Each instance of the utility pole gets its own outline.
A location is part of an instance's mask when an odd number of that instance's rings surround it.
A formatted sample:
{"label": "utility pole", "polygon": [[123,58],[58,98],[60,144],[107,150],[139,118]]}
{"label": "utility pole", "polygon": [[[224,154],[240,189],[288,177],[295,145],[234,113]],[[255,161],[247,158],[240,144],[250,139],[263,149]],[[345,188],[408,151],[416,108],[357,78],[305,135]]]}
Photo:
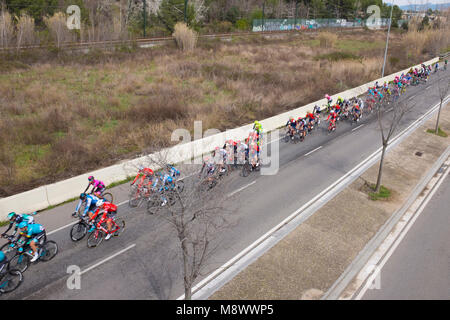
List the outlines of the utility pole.
{"label": "utility pole", "polygon": [[391,4],[391,9],[389,23],[387,36],[385,52],[383,65],[382,74],[382,78],[384,77],[385,69],[386,60],[387,56],[388,47],[390,31],[391,28],[392,18],[394,3]]}
{"label": "utility pole", "polygon": [[143,0],[143,25],[144,27],[143,32],[143,36],[146,37],[146,0]]}
{"label": "utility pole", "polygon": [[262,15],[262,32],[264,32],[265,22],[265,3],[266,1],[264,0],[263,4]]}

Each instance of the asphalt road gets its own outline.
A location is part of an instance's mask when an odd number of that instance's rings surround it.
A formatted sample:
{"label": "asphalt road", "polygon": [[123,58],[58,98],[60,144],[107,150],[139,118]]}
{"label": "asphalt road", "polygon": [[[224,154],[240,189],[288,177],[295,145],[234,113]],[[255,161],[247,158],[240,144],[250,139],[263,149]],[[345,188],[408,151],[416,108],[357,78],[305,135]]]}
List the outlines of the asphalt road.
{"label": "asphalt road", "polygon": [[[126,184],[111,190],[119,207],[119,215],[126,219],[126,229],[121,236],[102,243],[98,248],[90,249],[86,247],[86,242],[74,243],[69,238],[70,227],[63,227],[74,221],[70,216],[77,203],[69,203],[41,213],[35,218],[51,232],[48,238],[57,242],[60,250],[57,256],[49,262],[32,265],[24,274],[24,283],[14,292],[0,297],[4,299],[175,299],[184,293],[179,248],[173,228],[162,218],[148,215],[144,208],[132,209],[125,203],[130,186]],[[240,189],[230,199],[228,209],[232,211],[233,224],[227,231],[217,235],[215,242],[218,246],[199,280],[233,257],[304,204],[362,161],[382,145],[375,113],[364,117],[357,127],[346,122],[339,123],[336,132],[327,135],[325,123],[303,142],[296,145],[280,141],[279,155],[280,167],[276,175],[268,176],[253,174],[246,178],[239,177],[236,171],[233,175],[233,184],[225,191],[226,195]],[[417,106],[404,117],[398,130],[404,129],[438,102],[436,77],[432,77],[427,84],[411,88],[400,98]],[[68,289],[66,283],[69,276],[67,269],[71,264],[81,268],[81,289]]]}
{"label": "asphalt road", "polygon": [[444,181],[394,252],[380,272],[379,282],[379,289],[368,290],[361,299],[368,300],[412,300],[416,299],[425,300],[450,300],[450,213],[449,208],[450,200],[450,175]]}

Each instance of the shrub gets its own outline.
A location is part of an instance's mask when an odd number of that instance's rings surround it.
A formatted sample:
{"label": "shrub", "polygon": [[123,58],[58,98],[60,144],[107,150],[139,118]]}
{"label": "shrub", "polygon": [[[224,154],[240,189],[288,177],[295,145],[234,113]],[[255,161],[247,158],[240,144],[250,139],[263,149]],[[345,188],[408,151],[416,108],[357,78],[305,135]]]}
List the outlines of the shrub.
{"label": "shrub", "polygon": [[195,47],[197,42],[198,36],[196,32],[190,29],[189,28],[185,23],[177,23],[175,26],[175,31],[173,35],[178,46],[182,51],[192,51]]}
{"label": "shrub", "polygon": [[325,32],[320,32],[319,36],[318,37],[320,43],[320,47],[325,48],[333,48],[335,45],[338,39],[338,37],[337,35],[327,31]]}
{"label": "shrub", "polygon": [[250,30],[250,24],[248,20],[244,19],[241,19],[236,21],[236,28],[239,30]]}

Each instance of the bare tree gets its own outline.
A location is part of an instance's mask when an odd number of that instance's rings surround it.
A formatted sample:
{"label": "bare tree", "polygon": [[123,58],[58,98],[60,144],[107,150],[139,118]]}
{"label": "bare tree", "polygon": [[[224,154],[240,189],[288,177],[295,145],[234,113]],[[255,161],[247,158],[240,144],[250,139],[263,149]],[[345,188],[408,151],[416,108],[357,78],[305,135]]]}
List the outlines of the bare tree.
{"label": "bare tree", "polygon": [[6,9],[3,3],[0,13],[0,46],[7,48],[11,43],[14,37],[14,27],[11,15]]}
{"label": "bare tree", "polygon": [[20,17],[16,17],[17,23],[17,49],[19,50],[22,45],[30,45],[34,44],[36,35],[35,34],[35,23],[33,18],[27,14],[26,13],[22,13]]}
{"label": "bare tree", "polygon": [[58,48],[62,45],[62,43],[70,41],[73,37],[70,31],[67,27],[67,18],[65,14],[61,12],[57,12],[51,17],[44,17],[44,21],[53,37]]}
{"label": "bare tree", "polygon": [[385,109],[380,104],[378,107],[377,114],[378,118],[378,122],[381,135],[382,145],[382,151],[379,168],[375,192],[378,193],[380,192],[383,170],[384,160],[387,148],[393,135],[398,127],[402,119],[406,113],[412,109],[412,107],[408,106],[406,102],[402,102],[398,101],[392,103],[392,113],[389,117]]}
{"label": "bare tree", "polygon": [[[185,299],[192,300],[192,288],[196,280],[204,273],[211,262],[211,258],[219,246],[219,238],[231,225],[231,211],[226,204],[227,199],[226,190],[232,181],[231,177],[218,180],[212,189],[205,179],[198,178],[200,166],[191,164],[178,167],[187,178],[183,180],[183,185],[176,181],[176,188],[154,192],[148,200],[147,207],[148,212],[164,219],[174,230],[180,250]],[[154,167],[166,168],[169,164],[166,152],[160,152],[147,157],[150,164]],[[166,200],[167,204],[161,204]]]}
{"label": "bare tree", "polygon": [[448,76],[447,77],[445,72],[441,72],[438,78],[437,84],[438,88],[438,92],[440,101],[440,104],[436,123],[435,128],[435,134],[438,134],[440,115],[441,111],[444,100],[446,99],[450,89],[450,80]]}

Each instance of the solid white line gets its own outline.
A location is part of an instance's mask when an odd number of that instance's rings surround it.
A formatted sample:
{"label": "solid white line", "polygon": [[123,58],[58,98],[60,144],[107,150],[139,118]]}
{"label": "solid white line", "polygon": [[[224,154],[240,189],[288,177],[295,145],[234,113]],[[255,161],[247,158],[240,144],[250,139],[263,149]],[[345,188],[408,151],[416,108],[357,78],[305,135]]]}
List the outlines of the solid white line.
{"label": "solid white line", "polygon": [[324,146],[320,146],[315,149],[311,151],[304,155],[305,156],[307,156],[312,153],[322,148]]}
{"label": "solid white line", "polygon": [[100,265],[110,260],[120,254],[136,246],[136,244],[133,244],[124,249],[103,260],[80,272],[80,275],[87,272]]}
{"label": "solid white line", "polygon": [[47,233],[47,235],[50,235],[66,228],[75,224],[79,222],[78,220],[76,221],[75,221],[66,225],[56,229]]}
{"label": "solid white line", "polygon": [[393,108],[391,108],[386,111],[389,112],[393,110]]}
{"label": "solid white line", "polygon": [[422,202],[419,208],[415,211],[414,216],[407,221],[406,225],[394,241],[394,242],[389,249],[387,254],[383,258],[375,273],[372,274],[369,279],[354,300],[360,300],[364,295],[375,279],[381,271],[381,270],[406,235],[417,219],[423,211],[428,203],[433,197],[433,196],[440,186],[445,179],[449,172],[450,167],[448,167],[445,173],[441,176],[439,181],[433,186],[433,190],[428,194],[426,199]]}
{"label": "solid white line", "polygon": [[230,197],[239,192],[256,183],[256,181],[254,181],[244,186],[229,194],[227,197]]}
{"label": "solid white line", "polygon": [[129,200],[125,200],[127,201],[124,201],[118,204],[117,206],[121,206],[122,205],[129,202]]}
{"label": "solid white line", "polygon": [[424,89],[427,90],[431,88],[431,86],[429,86]]}
{"label": "solid white line", "polygon": [[[364,166],[364,164],[380,153],[382,148],[380,147],[364,160],[357,165],[351,170],[325,189],[319,194],[294,212],[247,247],[231,259],[202,280],[192,288],[193,295],[195,293],[227,269],[249,253],[259,245],[272,234],[290,221],[294,219],[298,214],[331,190],[360,168]],[[388,150],[404,135],[415,126],[418,126],[422,121],[425,118],[437,110],[439,104],[436,105],[405,129],[390,141],[388,148]],[[184,294],[176,299],[180,300],[184,299]],[[447,102],[447,97],[444,101]]]}
{"label": "solid white line", "polygon": [[352,128],[352,132],[360,128],[366,124],[362,124],[357,127],[353,129]]}

